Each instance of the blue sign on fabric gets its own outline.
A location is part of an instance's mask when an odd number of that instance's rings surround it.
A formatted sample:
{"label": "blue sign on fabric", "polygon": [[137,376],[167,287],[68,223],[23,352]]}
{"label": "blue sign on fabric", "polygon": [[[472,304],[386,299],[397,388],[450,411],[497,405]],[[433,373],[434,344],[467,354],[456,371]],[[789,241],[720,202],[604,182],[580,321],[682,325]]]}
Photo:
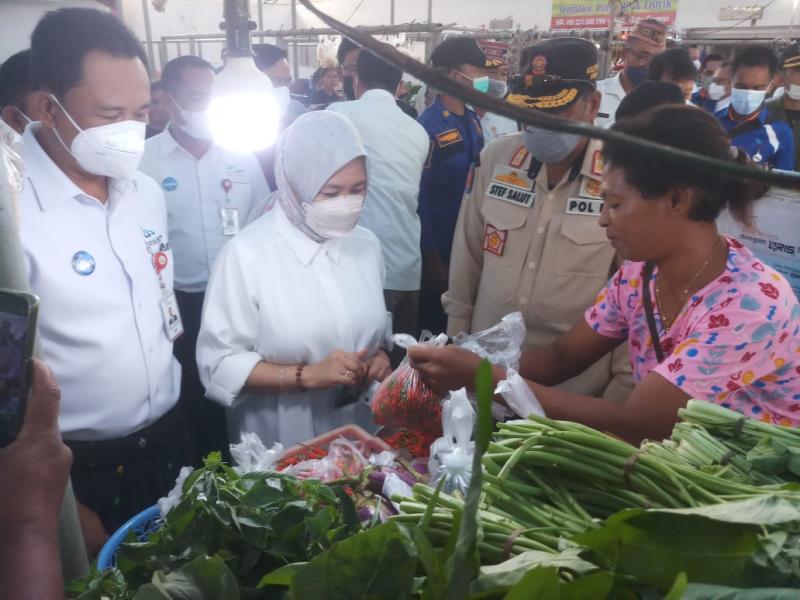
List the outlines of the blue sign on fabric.
{"label": "blue sign on fabric", "polygon": [[174,191],[178,186],[178,181],[173,177],[170,176],[163,179],[162,184],[163,189],[167,191]]}

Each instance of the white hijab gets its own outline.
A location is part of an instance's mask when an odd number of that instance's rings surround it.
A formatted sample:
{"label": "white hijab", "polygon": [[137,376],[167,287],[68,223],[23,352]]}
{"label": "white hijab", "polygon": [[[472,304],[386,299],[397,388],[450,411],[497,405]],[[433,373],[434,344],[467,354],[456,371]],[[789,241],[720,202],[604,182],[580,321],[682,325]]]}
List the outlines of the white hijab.
{"label": "white hijab", "polygon": [[325,240],[306,225],[304,204],[311,204],[322,188],[330,178],[351,161],[366,154],[360,135],[349,119],[337,113],[325,111],[304,113],[286,129],[278,142],[275,164],[275,170],[278,198],[289,221],[300,231],[316,242],[321,244]]}

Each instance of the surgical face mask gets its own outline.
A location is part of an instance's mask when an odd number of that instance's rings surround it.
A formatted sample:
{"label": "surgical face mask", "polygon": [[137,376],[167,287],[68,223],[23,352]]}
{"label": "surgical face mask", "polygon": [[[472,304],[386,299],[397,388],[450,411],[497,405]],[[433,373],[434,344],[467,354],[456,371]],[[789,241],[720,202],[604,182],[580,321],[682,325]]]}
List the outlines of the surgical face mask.
{"label": "surgical face mask", "polygon": [[330,239],[341,238],[349,234],[356,227],[362,211],[365,199],[365,195],[348,195],[314,202],[310,204],[303,204],[305,211],[305,224],[323,238]]}
{"label": "surgical face mask", "polygon": [[794,84],[790,84],[785,88],[785,92],[788,97],[793,100],[800,101],[800,85]]}
{"label": "surgical face mask", "polygon": [[718,101],[722,99],[726,96],[727,92],[726,86],[712,82],[709,85],[707,89],[708,95],[711,100]]}
{"label": "surgical face mask", "polygon": [[526,125],[524,132],[525,147],[537,161],[546,164],[557,164],[565,160],[575,149],[583,137],[572,133],[557,132]]}
{"label": "surgical face mask", "polygon": [[693,59],[693,61],[692,61],[694,65],[698,71],[701,69],[702,63],[699,59]]}
{"label": "surgical face mask", "polygon": [[755,113],[763,104],[766,98],[767,91],[763,90],[752,90],[738,89],[734,88],[732,91],[731,105],[736,113],[743,116],[749,115]]}
{"label": "surgical face mask", "polygon": [[461,75],[471,81],[474,89],[480,92],[484,93],[488,93],[490,89],[490,78],[487,76],[478,77],[474,78],[467,75],[460,71],[456,71]]}
{"label": "surgical face mask", "polygon": [[700,87],[705,90],[708,91],[709,87],[713,82],[713,75],[706,75],[701,78],[700,83]]}
{"label": "surgical face mask", "polygon": [[625,72],[627,78],[633,86],[638,86],[646,80],[648,71],[647,67],[638,67],[629,66],[631,67],[626,67]]}
{"label": "surgical face mask", "polygon": [[146,124],[140,121],[128,120],[85,129],[81,129],[54,95],[52,98],[78,132],[68,148],[57,130],[53,130],[62,145],[85,171],[96,175],[117,178],[131,179],[137,171],[145,149],[145,138]]}
{"label": "surgical face mask", "polygon": [[506,81],[501,80],[489,79],[489,87],[487,93],[491,96],[502,99],[505,98],[508,93],[508,85]]}
{"label": "surgical face mask", "polygon": [[209,115],[207,110],[201,111],[191,111],[185,110],[173,99],[174,103],[180,114],[183,124],[178,126],[191,137],[198,140],[212,140],[213,136],[210,125]]}

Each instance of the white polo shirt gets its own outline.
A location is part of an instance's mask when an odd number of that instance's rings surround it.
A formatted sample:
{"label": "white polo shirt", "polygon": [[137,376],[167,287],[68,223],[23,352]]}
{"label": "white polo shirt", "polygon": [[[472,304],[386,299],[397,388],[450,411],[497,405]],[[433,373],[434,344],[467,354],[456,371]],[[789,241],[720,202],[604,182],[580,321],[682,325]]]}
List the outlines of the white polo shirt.
{"label": "white polo shirt", "polygon": [[483,132],[485,145],[488,145],[490,142],[499,137],[518,133],[520,129],[517,122],[506,117],[492,113],[487,112],[480,119]]}
{"label": "white polo shirt", "polygon": [[368,188],[364,207],[359,224],[375,233],[381,243],[386,270],[386,290],[415,291],[420,289],[421,276],[420,221],[417,211],[422,170],[429,151],[429,138],[424,128],[399,108],[392,94],[379,88],[365,92],[359,100],[332,104],[328,110],[342,114],[351,120],[360,134],[367,152]]}
{"label": "white polo shirt", "polygon": [[137,172],[133,180],[111,179],[109,200],[104,204],[83,192],[50,159],[33,135],[38,125],[33,123],[25,130],[23,146],[26,180],[19,202],[22,244],[32,291],[40,297],[39,331],[42,351],[57,380],[62,393],[59,422],[65,440],[98,441],[126,436],[156,421],[176,404],[180,389],[180,367],[172,355],[172,343],[167,339],[160,308],[162,295],[152,256],[161,251],[167,262],[160,275],[170,291],[174,273],[167,232],[163,194],[151,179]]}
{"label": "white polo shirt", "polygon": [[601,103],[599,113],[606,115],[597,117],[594,124],[599,127],[607,127],[615,122],[615,114],[621,102],[627,94],[622,85],[620,78],[621,72],[614,76],[597,82],[597,89],[602,95]]}
{"label": "white polo shirt", "polygon": [[176,258],[175,289],[187,292],[204,292],[216,257],[227,240],[232,236],[224,234],[222,211],[225,207],[235,207],[238,211],[239,224],[242,228],[263,214],[270,192],[262,170],[255,157],[250,154],[233,154],[214,144],[199,161],[179,144],[168,129],[147,140],[145,153],[140,170],[154,179],[161,187],[167,202],[169,237]]}

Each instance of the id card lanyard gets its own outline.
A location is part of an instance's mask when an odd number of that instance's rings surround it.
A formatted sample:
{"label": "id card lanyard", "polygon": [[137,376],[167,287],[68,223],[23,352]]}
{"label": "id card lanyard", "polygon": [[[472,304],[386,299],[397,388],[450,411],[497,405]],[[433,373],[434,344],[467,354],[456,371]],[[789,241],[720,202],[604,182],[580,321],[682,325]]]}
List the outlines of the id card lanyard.
{"label": "id card lanyard", "polygon": [[184,329],[180,312],[175,294],[166,285],[162,272],[168,265],[168,258],[166,253],[162,251],[154,252],[150,245],[146,243],[146,247],[156,273],[159,285],[161,299],[159,304],[166,333],[169,341],[173,342],[184,333]]}
{"label": "id card lanyard", "polygon": [[231,205],[230,194],[233,184],[229,179],[223,179],[222,186],[225,192],[226,196],[225,204],[221,211],[223,235],[228,236],[233,236],[239,233],[239,212],[237,207]]}

